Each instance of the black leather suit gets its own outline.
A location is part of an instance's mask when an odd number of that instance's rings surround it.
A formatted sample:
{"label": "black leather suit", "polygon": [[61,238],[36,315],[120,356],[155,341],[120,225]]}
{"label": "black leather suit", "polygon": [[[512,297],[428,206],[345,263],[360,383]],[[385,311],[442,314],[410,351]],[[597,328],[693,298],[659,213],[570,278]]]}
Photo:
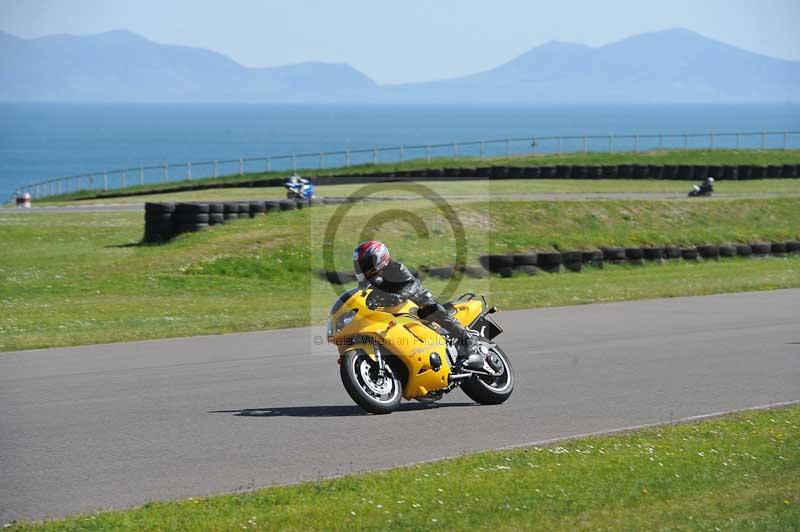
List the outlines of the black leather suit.
{"label": "black leather suit", "polygon": [[374,278],[369,282],[374,291],[368,299],[381,304],[410,300],[418,306],[418,315],[420,319],[433,322],[439,325],[458,341],[459,351],[472,349],[474,340],[466,328],[457,320],[438,302],[434,299],[431,293],[423,287],[418,279],[400,262],[391,261],[381,272],[379,276]]}

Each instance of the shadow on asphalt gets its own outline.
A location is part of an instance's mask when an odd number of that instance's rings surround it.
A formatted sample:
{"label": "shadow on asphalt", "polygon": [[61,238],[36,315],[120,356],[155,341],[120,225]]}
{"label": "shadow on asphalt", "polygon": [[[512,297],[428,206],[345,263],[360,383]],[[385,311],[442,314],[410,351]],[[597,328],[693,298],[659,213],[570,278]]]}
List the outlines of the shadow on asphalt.
{"label": "shadow on asphalt", "polygon": [[[344,417],[369,415],[356,405],[343,405],[341,406],[308,406],[261,408],[251,408],[236,410],[223,410],[209,411],[209,413],[224,413],[244,417]],[[476,403],[446,403],[429,405],[418,403],[403,403],[399,408],[397,412],[436,409],[443,408],[476,406]]]}

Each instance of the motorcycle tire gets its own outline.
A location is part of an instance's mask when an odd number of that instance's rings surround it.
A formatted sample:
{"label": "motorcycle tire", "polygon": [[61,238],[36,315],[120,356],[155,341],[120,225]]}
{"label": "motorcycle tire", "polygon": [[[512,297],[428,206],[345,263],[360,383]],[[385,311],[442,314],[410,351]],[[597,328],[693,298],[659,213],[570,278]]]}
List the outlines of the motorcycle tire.
{"label": "motorcycle tire", "polygon": [[340,377],[347,393],[362,409],[369,413],[376,414],[387,414],[397,410],[401,402],[403,386],[402,372],[397,361],[390,357],[385,357],[387,374],[380,379],[377,375],[377,362],[373,361],[363,350],[356,349],[346,352],[342,358],[340,368]]}
{"label": "motorcycle tire", "polygon": [[[508,356],[497,346],[491,348],[491,352],[497,355],[503,363],[505,370],[503,374],[497,377],[491,377],[480,375],[474,375],[465,381],[461,386],[461,388],[469,398],[478,403],[485,405],[491,405],[500,404],[506,401],[510,396],[513,390],[514,384],[514,379],[513,370]],[[497,381],[500,381],[499,386]]]}

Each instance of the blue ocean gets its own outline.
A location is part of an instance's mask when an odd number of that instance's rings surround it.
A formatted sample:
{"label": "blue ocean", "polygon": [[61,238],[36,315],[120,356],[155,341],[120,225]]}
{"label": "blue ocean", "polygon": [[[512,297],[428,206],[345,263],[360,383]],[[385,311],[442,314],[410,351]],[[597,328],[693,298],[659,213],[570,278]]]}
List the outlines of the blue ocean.
{"label": "blue ocean", "polygon": [[[0,104],[0,201],[4,200],[20,185],[46,179],[143,165],[180,164],[190,161],[207,161],[410,145],[443,144],[455,142],[564,135],[744,132],[800,130],[800,105],[663,105],[514,107],[492,106],[403,106],[399,107],[129,104]],[[398,159],[398,152],[354,154],[350,164]],[[310,167],[345,163],[342,158],[313,156],[295,164]],[[163,171],[148,171],[143,180],[151,182],[164,179]],[[565,151],[576,151],[586,147],[577,140],[558,147]],[[487,145],[485,155],[502,154],[503,144]],[[211,165],[195,167],[193,177],[211,174]],[[172,167],[170,179],[183,179],[186,168]],[[264,161],[247,162],[246,171],[265,169]],[[289,168],[290,160],[270,161],[272,169]],[[402,154],[406,158],[426,156],[419,148]],[[217,168],[220,173],[238,172],[238,164]],[[434,149],[432,156],[453,154],[449,147]],[[460,149],[459,154],[477,154],[477,145]],[[589,150],[606,150],[606,142],[593,142]],[[800,147],[800,134],[789,138],[791,147]],[[634,148],[621,139],[614,147],[618,150]],[[781,147],[781,138],[769,138],[769,147]],[[556,151],[555,145],[540,144],[539,150]],[[733,139],[722,139],[715,144],[720,148]],[[658,146],[642,144],[639,149],[652,149]],[[138,174],[129,182],[138,182]]]}

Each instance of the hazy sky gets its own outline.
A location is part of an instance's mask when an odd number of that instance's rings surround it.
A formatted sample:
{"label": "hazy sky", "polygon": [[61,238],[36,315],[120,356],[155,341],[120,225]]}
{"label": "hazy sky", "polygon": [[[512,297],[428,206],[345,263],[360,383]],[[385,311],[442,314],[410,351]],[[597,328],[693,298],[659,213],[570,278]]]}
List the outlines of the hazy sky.
{"label": "hazy sky", "polygon": [[126,28],[157,42],[204,47],[218,51],[247,66],[256,67],[279,65],[311,60],[348,63],[383,84],[454,77],[496,66],[550,39],[600,45],[635,34],[681,26],[719,40],[774,57],[800,61],[800,0],[548,0],[429,0],[382,1],[378,0],[228,0],[0,0],[0,30],[27,38],[56,33],[87,34]]}

